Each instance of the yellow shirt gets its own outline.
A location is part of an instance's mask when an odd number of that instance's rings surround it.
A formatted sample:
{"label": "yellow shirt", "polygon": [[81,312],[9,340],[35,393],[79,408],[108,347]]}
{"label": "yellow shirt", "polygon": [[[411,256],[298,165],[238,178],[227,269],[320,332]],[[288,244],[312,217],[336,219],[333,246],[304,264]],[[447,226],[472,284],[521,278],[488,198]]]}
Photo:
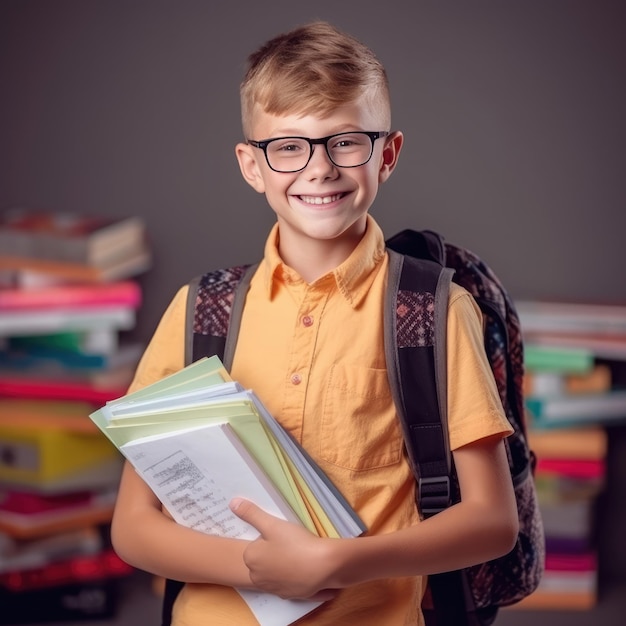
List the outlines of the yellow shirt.
{"label": "yellow shirt", "polygon": [[[254,389],[273,415],[299,440],[362,517],[370,534],[387,533],[419,522],[414,499],[414,480],[403,456],[402,436],[388,383],[383,345],[383,299],[388,265],[382,232],[371,217],[365,235],[351,256],[336,269],[309,285],[282,263],[277,251],[277,226],[268,237],[264,259],[250,284],[231,375],[245,386]],[[512,431],[503,413],[492,374],[484,355],[480,311],[468,292],[453,284],[450,297],[448,323],[449,419],[450,441],[452,450],[492,434],[508,435]],[[341,591],[339,597],[299,621],[298,625],[411,626],[424,623],[419,608],[426,580],[420,577],[379,580]],[[234,590],[216,585],[187,584],[178,599],[174,610],[174,626],[227,625],[253,625],[257,622]],[[183,367],[183,335],[187,287],[183,287],[168,308],[141,362],[132,389],[143,386]]]}

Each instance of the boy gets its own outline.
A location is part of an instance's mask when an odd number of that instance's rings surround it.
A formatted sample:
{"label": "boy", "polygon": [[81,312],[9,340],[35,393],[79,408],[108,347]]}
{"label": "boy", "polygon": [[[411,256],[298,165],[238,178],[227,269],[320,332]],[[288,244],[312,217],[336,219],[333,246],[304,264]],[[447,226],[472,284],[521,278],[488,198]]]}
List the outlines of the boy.
{"label": "boy", "polygon": [[[388,263],[382,231],[368,213],[379,187],[395,169],[403,142],[402,133],[391,130],[389,94],[385,71],[372,52],[359,42],[324,23],[313,23],[271,40],[250,57],[250,66],[241,87],[243,128],[246,141],[235,148],[243,179],[265,197],[278,218],[248,293],[231,374],[245,386],[254,389],[271,412],[301,442],[362,517],[369,531],[359,539],[321,539],[293,524],[273,518],[248,501],[232,501],[233,511],[261,531],[259,540],[247,542],[204,535],[173,523],[140,477],[127,467],[122,478],[112,531],[115,548],[124,559],[142,569],[186,582],[174,606],[173,625],[251,625],[257,622],[232,587],[258,588],[288,598],[320,598],[328,601],[298,623],[321,625],[393,626],[424,623],[419,609],[427,574],[456,569],[500,556],[512,549],[517,533],[517,512],[503,440],[510,432],[483,349],[480,313],[468,293],[453,284],[448,304],[449,438],[462,492],[462,502],[420,523],[414,500],[414,480],[402,449],[402,436],[388,384],[383,346],[382,302]],[[186,291],[183,287],[168,308],[140,364],[132,389],[137,389],[183,367],[183,341]]]}

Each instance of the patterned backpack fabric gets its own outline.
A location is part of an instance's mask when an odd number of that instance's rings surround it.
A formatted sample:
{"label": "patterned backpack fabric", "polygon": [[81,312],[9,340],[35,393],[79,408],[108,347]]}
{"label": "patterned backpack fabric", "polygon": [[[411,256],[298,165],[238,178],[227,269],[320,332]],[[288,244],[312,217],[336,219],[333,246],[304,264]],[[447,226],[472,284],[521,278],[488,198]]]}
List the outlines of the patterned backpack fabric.
{"label": "patterned backpack fabric", "polygon": [[[534,485],[534,457],[527,444],[522,388],[523,356],[520,323],[510,298],[491,269],[469,250],[447,243],[435,232],[405,230],[387,241],[390,257],[389,283],[385,311],[385,345],[390,384],[403,430],[408,457],[416,477],[416,502],[422,517],[430,517],[459,500],[459,491],[447,438],[446,375],[445,363],[447,298],[450,279],[454,280],[473,295],[484,315],[485,346],[505,412],[515,432],[506,440],[509,462],[518,508],[520,530],[515,548],[508,554],[495,560],[458,571],[429,576],[429,591],[422,605],[427,626],[486,626],[493,623],[499,607],[515,603],[532,593],[540,581],[545,559],[543,530]],[[185,357],[188,363],[206,355],[218,354],[230,370],[247,289],[256,266],[240,266],[205,274],[189,285]],[[170,625],[171,607],[182,583],[167,581],[163,612],[163,626]]]}
{"label": "patterned backpack fabric", "polygon": [[[518,509],[519,533],[514,549],[503,557],[458,571],[428,577],[432,606],[426,601],[423,607],[427,626],[453,626],[463,624],[470,626],[485,626],[494,622],[499,607],[516,603],[534,591],[539,583],[544,569],[545,547],[543,528],[534,483],[535,458],[527,443],[522,381],[524,372],[521,327],[514,305],[498,277],[481,259],[467,249],[445,242],[437,233],[405,230],[386,242],[391,250],[390,281],[394,274],[393,265],[400,266],[396,299],[396,328],[388,343],[395,339],[397,344],[387,357],[388,369],[392,358],[400,359],[395,368],[400,372],[399,386],[403,395],[396,400],[402,423],[421,424],[417,437],[421,444],[412,451],[410,434],[405,433],[409,457],[414,459],[418,492],[417,501],[423,517],[428,517],[459,500],[460,495],[445,436],[446,409],[445,404],[445,368],[437,365],[445,362],[444,321],[435,321],[428,311],[433,309],[441,314],[445,307],[430,306],[423,293],[433,295],[437,288],[436,278],[425,284],[429,264],[454,271],[452,279],[471,293],[483,313],[485,349],[506,415],[515,432],[505,440]],[[424,343],[433,345],[433,351],[424,350],[432,364],[434,382],[427,377],[413,375],[418,357],[415,338],[427,337],[431,325],[434,329]],[[440,437],[432,436],[432,407],[427,404],[433,395],[442,425]],[[410,331],[403,330],[407,316],[414,321]],[[420,483],[425,477],[427,481],[420,494]],[[446,278],[444,273],[439,275],[439,281]],[[451,480],[446,491],[446,477]],[[426,507],[429,497],[432,504]]]}

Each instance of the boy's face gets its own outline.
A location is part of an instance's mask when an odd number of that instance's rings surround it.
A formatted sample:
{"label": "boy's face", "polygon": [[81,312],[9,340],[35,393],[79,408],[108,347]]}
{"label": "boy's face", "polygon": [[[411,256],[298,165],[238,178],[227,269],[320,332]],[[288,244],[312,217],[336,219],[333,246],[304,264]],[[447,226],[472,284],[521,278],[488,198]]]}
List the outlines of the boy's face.
{"label": "boy's face", "polygon": [[[246,144],[237,144],[236,153],[244,179],[259,193],[264,193],[278,220],[282,243],[286,238],[295,245],[309,243],[313,240],[359,240],[365,230],[366,216],[376,196],[379,184],[386,180],[395,166],[402,143],[402,134],[398,133],[375,140],[371,159],[366,164],[353,168],[338,167],[331,162],[323,145],[315,145],[309,162],[302,171],[287,173],[274,171],[269,166],[262,149]],[[315,139],[350,131],[388,131],[382,115],[376,112],[375,107],[365,97],[342,106],[324,119],[313,115],[272,115],[260,110],[254,111],[249,139],[259,141],[281,137],[304,137]]]}

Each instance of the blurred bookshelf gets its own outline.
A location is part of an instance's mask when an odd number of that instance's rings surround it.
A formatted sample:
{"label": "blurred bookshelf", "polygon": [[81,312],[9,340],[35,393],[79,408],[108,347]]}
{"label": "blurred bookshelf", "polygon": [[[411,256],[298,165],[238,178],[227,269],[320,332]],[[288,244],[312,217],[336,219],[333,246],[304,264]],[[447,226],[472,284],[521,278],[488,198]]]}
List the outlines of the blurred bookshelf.
{"label": "blurred bookshelf", "polygon": [[113,552],[108,532],[123,461],[119,453],[91,422],[88,415],[107,401],[125,394],[144,346],[125,340],[134,327],[142,298],[138,276],[149,268],[151,257],[143,221],[137,218],[108,218],[22,209],[5,210],[0,217],[0,608],[0,624],[73,623],[116,618],[125,593],[135,586],[137,573]]}
{"label": "blurred bookshelf", "polygon": [[621,496],[626,490],[626,306],[583,303],[522,302],[518,305],[524,336],[526,369],[525,390],[530,443],[537,456],[536,485],[546,533],[546,573],[537,591],[518,605],[502,611],[497,623],[512,626],[519,624],[623,624],[624,594],[626,590],[626,549],[621,538],[626,519],[626,505]]}

